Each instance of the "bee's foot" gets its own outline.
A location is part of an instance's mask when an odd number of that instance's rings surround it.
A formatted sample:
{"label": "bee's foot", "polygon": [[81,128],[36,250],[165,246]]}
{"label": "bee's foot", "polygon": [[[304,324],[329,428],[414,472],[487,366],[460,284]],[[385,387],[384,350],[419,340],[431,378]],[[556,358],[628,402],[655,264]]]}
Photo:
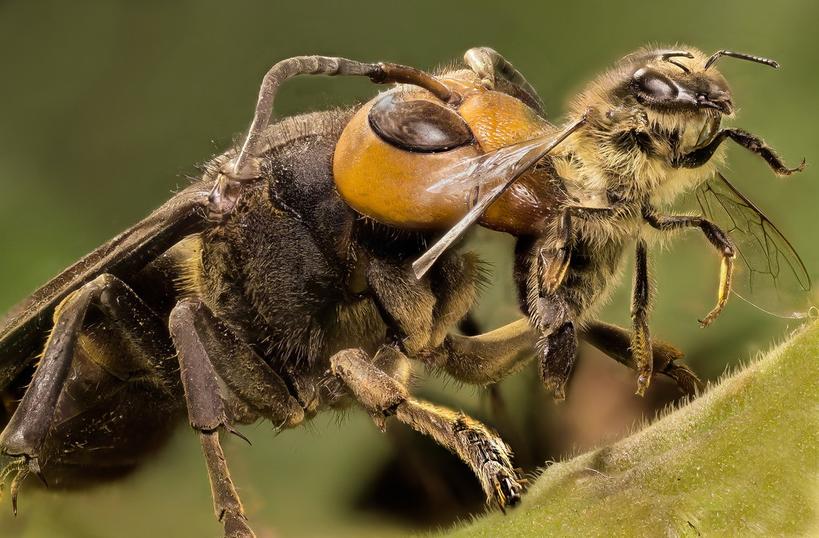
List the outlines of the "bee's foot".
{"label": "bee's foot", "polygon": [[804,157],[801,162],[797,167],[793,168],[785,168],[780,175],[788,176],[795,173],[801,172],[805,169],[806,165],[806,160]]}
{"label": "bee's foot", "polygon": [[719,316],[723,310],[726,302],[724,300],[720,300],[716,306],[702,319],[698,320],[701,328],[707,327],[715,321]]}
{"label": "bee's foot", "polygon": [[705,328],[715,321],[719,314],[718,310],[717,312],[713,311],[706,316],[703,319],[699,319],[698,322],[701,328]]}
{"label": "bee's foot", "polygon": [[652,373],[650,369],[649,371],[645,372],[641,372],[638,376],[637,381],[637,388],[635,394],[641,397],[644,397],[646,391],[650,385],[652,377]]}

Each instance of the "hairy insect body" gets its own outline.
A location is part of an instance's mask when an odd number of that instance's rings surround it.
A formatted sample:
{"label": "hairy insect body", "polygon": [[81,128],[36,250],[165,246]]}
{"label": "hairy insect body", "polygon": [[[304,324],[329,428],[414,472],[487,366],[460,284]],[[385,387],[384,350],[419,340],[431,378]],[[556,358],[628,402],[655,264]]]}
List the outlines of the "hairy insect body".
{"label": "hairy insect body", "polygon": [[[684,111],[658,111],[641,105],[635,96],[626,92],[631,79],[630,74],[645,63],[646,55],[636,53],[626,58],[615,68],[599,77],[573,101],[571,108],[573,115],[588,114],[588,126],[568,139],[564,150],[570,157],[557,166],[558,173],[566,178],[570,192],[588,196],[595,193],[603,194],[609,203],[620,202],[635,209],[627,213],[640,216],[640,206],[646,203],[664,206],[713,175],[722,160],[723,148],[718,148],[709,160],[696,167],[681,167],[679,161],[681,157],[712,141],[720,126],[721,112],[712,108],[701,108]],[[679,60],[687,65],[695,66],[703,63],[706,57],[692,48],[692,57]],[[650,65],[664,73],[679,69],[657,57]],[[713,74],[718,84],[727,86],[720,74]]]}
{"label": "hairy insect body", "polygon": [[[269,179],[243,196],[232,215],[219,227],[200,235],[180,268],[185,275],[181,289],[183,296],[199,298],[244,341],[249,343],[286,382],[308,414],[346,403],[346,391],[328,376],[329,358],[342,349],[360,348],[375,360],[389,333],[410,357],[425,349],[433,349],[441,344],[450,327],[465,315],[477,297],[478,263],[471,255],[451,254],[429,277],[418,283],[411,273],[408,263],[423,252],[427,237],[419,232],[404,232],[359,218],[335,192],[330,165],[333,149],[348,113],[332,111],[287,119],[271,127],[263,171]],[[406,383],[407,365],[394,363],[381,366],[389,371],[401,372],[401,381]]]}
{"label": "hairy insect body", "polygon": [[331,394],[321,394],[318,388],[321,376],[329,369],[328,358],[337,351],[356,345],[374,354],[386,329],[374,304],[348,285],[358,263],[352,237],[355,216],[335,193],[328,167],[335,141],[343,124],[343,114],[327,113],[292,118],[270,129],[270,148],[265,155],[265,172],[271,178],[243,197],[233,214],[220,227],[201,235],[189,282],[195,283],[184,292],[199,298],[246,342],[251,343],[260,354],[293,388],[300,403],[312,414],[323,404],[334,404]]}
{"label": "hairy insect body", "polygon": [[[587,127],[575,133],[550,157],[556,174],[564,183],[569,202],[589,210],[585,217],[573,220],[573,244],[571,258],[581,260],[579,264],[571,264],[563,288],[575,318],[580,321],[591,316],[610,294],[612,284],[616,282],[624,251],[638,240],[653,242],[663,237],[647,225],[643,217],[647,208],[657,211],[665,209],[683,192],[689,191],[715,174],[716,167],[722,160],[723,148],[718,148],[711,159],[697,167],[680,167],[679,158],[711,142],[720,125],[720,112],[713,109],[701,109],[683,113],[667,113],[645,108],[622,88],[636,68],[646,62],[645,54],[635,53],[633,63],[626,58],[614,69],[598,77],[572,102],[571,111],[576,117],[587,116]],[[693,66],[704,63],[707,57],[694,50],[691,58],[680,60]],[[557,250],[561,237],[553,220],[550,250]],[[678,69],[656,57],[657,69]],[[537,295],[530,285],[529,308]],[[722,77],[716,74],[719,84],[724,84]],[[582,266],[588,273],[584,278]]]}
{"label": "hairy insect body", "polygon": [[[538,95],[522,75],[494,50],[479,47],[466,52],[467,68],[434,76],[409,67],[316,56],[291,58],[275,65],[265,77],[253,122],[243,145],[213,159],[202,178],[132,228],[103,245],[41,288],[0,324],[0,388],[9,418],[0,437],[0,449],[11,458],[0,479],[11,477],[13,506],[23,480],[31,473],[65,487],[124,474],[163,444],[185,413],[203,446],[216,512],[228,536],[253,536],[227,469],[218,433],[262,418],[280,429],[297,426],[320,411],[359,402],[382,430],[391,416],[457,454],[476,474],[488,501],[503,509],[520,501],[523,484],[512,464],[510,448],[491,430],[463,414],[414,398],[409,389],[412,360],[464,382],[482,385],[496,382],[536,357],[544,386],[563,400],[581,337],[638,372],[638,393],[644,393],[655,373],[666,374],[690,393],[699,382],[673,346],[651,340],[647,321],[651,296],[647,252],[648,226],[664,232],[691,226],[700,228],[722,258],[718,304],[701,323],[710,324],[724,307],[731,286],[736,248],[725,232],[701,216],[662,216],[663,205],[712,174],[720,143],[728,137],[763,157],[780,174],[792,173],[761,140],[743,131],[718,127],[733,108],[724,78],[708,68],[721,55],[771,62],[722,50],[708,59],[696,51],[643,50],[622,60],[578,97],[563,130],[546,122]],[[454,329],[475,304],[487,271],[475,254],[448,250],[474,222],[516,236],[514,277],[524,318],[478,336],[463,336]],[[304,114],[269,125],[270,108],[280,83],[298,74],[358,75],[401,85],[356,108]],[[636,252],[631,331],[596,321],[593,316],[614,288],[629,248]],[[741,201],[782,255],[799,261],[781,235],[745,197],[709,185],[711,191]],[[805,267],[789,263],[801,283]]]}

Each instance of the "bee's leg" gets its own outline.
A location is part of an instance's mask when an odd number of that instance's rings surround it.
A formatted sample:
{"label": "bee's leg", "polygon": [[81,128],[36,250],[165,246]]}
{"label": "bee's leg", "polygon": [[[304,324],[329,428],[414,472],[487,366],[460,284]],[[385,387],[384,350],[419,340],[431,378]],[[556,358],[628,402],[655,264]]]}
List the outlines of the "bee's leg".
{"label": "bee's leg", "polygon": [[562,210],[555,229],[547,232],[543,238],[536,262],[540,285],[540,295],[546,295],[554,293],[559,288],[566,276],[571,262],[572,218],[580,218],[586,220],[604,219],[609,218],[617,211],[617,207],[613,205],[606,207],[567,206]]}
{"label": "bee's leg", "polygon": [[[630,331],[624,328],[598,321],[586,322],[581,328],[579,336],[583,340],[591,344],[622,364],[633,369],[638,370],[638,365],[631,350],[632,342],[632,335]],[[683,358],[683,353],[673,345],[663,341],[652,340],[653,372],[663,374],[671,377],[686,394],[694,394],[701,386],[701,382],[694,372],[687,366],[678,362]]]}
{"label": "bee's leg", "polygon": [[633,325],[633,331],[631,341],[631,350],[638,371],[637,394],[643,396],[651,381],[653,370],[652,342],[648,325],[648,313],[650,305],[651,293],[650,278],[648,272],[648,260],[647,247],[644,240],[638,239],[636,245],[635,262],[635,272],[632,296],[631,314]]}
{"label": "bee's leg", "polygon": [[[448,335],[441,346],[431,350],[424,350],[416,356],[429,366],[443,370],[455,379],[469,384],[485,385],[497,382],[526,365],[534,356],[537,335],[527,319],[523,318],[495,330],[474,336],[466,336],[455,334]],[[627,329],[597,321],[585,322],[579,330],[579,338],[593,345],[627,367],[637,370],[637,364],[631,351],[632,333]],[[686,393],[693,393],[700,385],[699,379],[686,365],[678,363],[683,357],[683,353],[668,342],[652,340],[653,372],[671,376]]]}
{"label": "bee's leg", "polygon": [[248,405],[267,418],[283,426],[293,425],[303,420],[303,410],[290,395],[284,382],[248,347],[243,344],[199,300],[182,300],[172,310],[169,320],[170,333],[178,353],[178,358],[190,423],[198,433],[203,450],[210,479],[215,512],[224,527],[225,537],[255,537],[248,525],[241,502],[232,481],[219,440],[219,430],[223,428],[232,432],[225,403],[225,397],[219,384],[219,378]]}
{"label": "bee's leg", "polygon": [[775,173],[782,176],[786,176],[803,170],[805,166],[805,159],[797,168],[788,168],[772,148],[767,145],[763,140],[741,129],[731,128],[720,130],[708,144],[676,159],[672,164],[677,167],[694,168],[701,166],[710,160],[716,150],[725,139],[729,138],[764,159]]}
{"label": "bee's leg", "polygon": [[715,224],[699,216],[659,216],[650,211],[644,211],[644,219],[653,227],[662,231],[669,231],[689,227],[699,227],[712,245],[720,252],[721,258],[720,281],[718,291],[718,298],[716,306],[699,322],[702,327],[710,325],[718,316],[726,305],[731,289],[736,249],[727,234]]}
{"label": "bee's leg", "polygon": [[572,220],[572,212],[567,208],[562,211],[557,227],[554,234],[555,240],[546,242],[539,249],[536,260],[540,290],[539,295],[553,294],[559,288],[566,276],[571,260]]}
{"label": "bee's leg", "polygon": [[404,386],[386,373],[378,369],[362,350],[348,349],[338,353],[331,358],[331,370],[350,390],[361,405],[380,423],[386,416],[392,416],[419,432],[429,436],[441,445],[460,457],[473,471],[480,481],[488,502],[494,501],[503,511],[507,505],[516,505],[519,501],[523,488],[511,463],[512,452],[504,442],[480,423],[463,414],[413,398]]}
{"label": "bee's leg", "polygon": [[53,422],[58,402],[71,369],[77,340],[82,329],[89,307],[96,307],[111,324],[124,335],[128,342],[140,350],[138,356],[144,357],[148,364],[124,364],[121,357],[116,357],[121,362],[105,365],[112,375],[126,380],[137,372],[157,379],[157,384],[169,386],[174,382],[164,376],[167,370],[161,362],[172,359],[173,351],[161,321],[126,284],[110,274],[103,274],[69,295],[59,304],[54,313],[54,325],[31,383],[6,427],[0,436],[0,447],[3,453],[18,459],[11,465],[17,467],[18,473],[12,484],[12,503],[16,513],[16,494],[24,476],[30,472],[45,480],[40,471],[42,459],[48,456],[41,452]]}
{"label": "bee's leg", "polygon": [[570,316],[568,305],[558,293],[538,298],[536,313],[533,320],[538,328],[541,335],[536,344],[536,350],[540,358],[539,369],[542,381],[546,389],[552,392],[556,401],[563,401],[566,396],[565,389],[574,367],[576,361],[577,347],[577,337],[574,323]]}
{"label": "bee's leg", "polygon": [[492,48],[486,47],[476,47],[468,50],[464,55],[464,60],[468,67],[480,78],[483,85],[489,89],[496,89],[496,79],[499,75],[502,80],[512,85],[521,95],[517,96],[538,113],[543,114],[543,104],[537,92],[524,76],[503,56]]}

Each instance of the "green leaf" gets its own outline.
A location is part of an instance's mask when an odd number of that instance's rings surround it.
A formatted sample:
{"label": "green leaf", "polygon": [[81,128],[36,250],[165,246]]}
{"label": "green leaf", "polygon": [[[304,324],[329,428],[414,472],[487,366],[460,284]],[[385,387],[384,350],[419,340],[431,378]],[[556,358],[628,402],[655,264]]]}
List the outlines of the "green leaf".
{"label": "green leaf", "polygon": [[818,535],[819,479],[819,323],[814,323],[793,334],[789,340],[706,391],[704,395],[624,440],[548,467],[532,485],[522,505],[504,515],[495,511],[449,532],[445,536],[609,536]]}

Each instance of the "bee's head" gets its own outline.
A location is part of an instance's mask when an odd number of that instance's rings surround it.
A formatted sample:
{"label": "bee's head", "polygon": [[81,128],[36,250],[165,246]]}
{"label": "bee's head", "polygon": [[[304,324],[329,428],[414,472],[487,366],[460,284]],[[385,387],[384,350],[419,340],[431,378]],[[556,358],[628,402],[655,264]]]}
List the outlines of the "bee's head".
{"label": "bee's head", "polygon": [[661,50],[650,52],[635,62],[627,72],[628,77],[617,90],[625,101],[633,99],[640,105],[650,110],[662,113],[674,113],[689,114],[712,110],[724,115],[731,115],[733,108],[730,89],[724,77],[714,69],[702,55],[689,51],[674,51]]}
{"label": "bee's head", "polygon": [[673,49],[661,48],[642,49],[621,59],[616,66],[593,84],[592,95],[603,99],[609,106],[626,108],[641,107],[648,113],[666,116],[694,117],[731,115],[734,108],[731,92],[727,82],[714,66],[718,59],[725,56],[761,63],[776,68],[778,64],[771,60],[745,54],[722,50],[708,56],[693,48],[682,47]]}

